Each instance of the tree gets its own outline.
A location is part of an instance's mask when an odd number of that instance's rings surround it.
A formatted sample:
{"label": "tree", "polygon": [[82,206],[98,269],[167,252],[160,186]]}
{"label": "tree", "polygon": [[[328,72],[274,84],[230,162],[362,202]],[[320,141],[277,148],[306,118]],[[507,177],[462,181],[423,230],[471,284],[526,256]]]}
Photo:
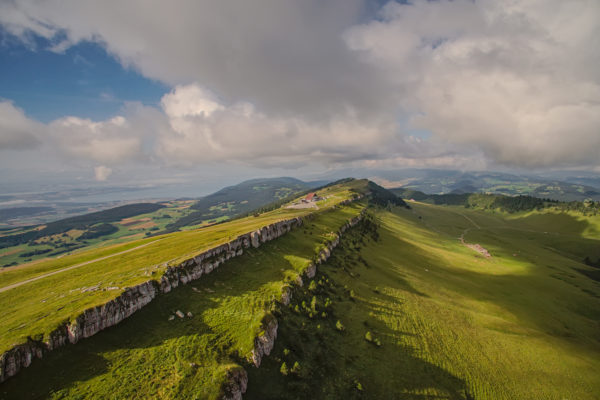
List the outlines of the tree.
{"label": "tree", "polygon": [[291,370],[292,373],[298,374],[300,372],[301,368],[301,367],[298,361],[296,361],[293,366]]}
{"label": "tree", "polygon": [[281,366],[280,371],[282,375],[287,376],[289,373],[290,372],[288,367],[286,363],[287,362],[283,362]]}

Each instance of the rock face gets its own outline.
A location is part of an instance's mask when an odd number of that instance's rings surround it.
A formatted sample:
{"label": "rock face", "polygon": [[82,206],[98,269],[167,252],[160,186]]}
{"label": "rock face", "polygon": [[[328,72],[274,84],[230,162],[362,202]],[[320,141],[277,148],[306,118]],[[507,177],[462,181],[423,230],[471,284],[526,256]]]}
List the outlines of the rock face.
{"label": "rock face", "polygon": [[262,328],[263,330],[260,335],[255,338],[254,343],[254,348],[251,353],[251,360],[256,367],[259,367],[263,356],[269,355],[274,346],[275,340],[277,336],[278,322],[276,318],[270,314],[266,315],[262,322]]}
{"label": "rock face", "polygon": [[292,291],[290,286],[285,286],[282,291],[281,299],[281,303],[286,306],[289,305],[292,297]]}
{"label": "rock face", "polygon": [[247,388],[248,379],[247,372],[243,368],[239,367],[240,368],[233,368],[227,372],[227,380],[223,388],[222,392],[224,393],[223,400],[242,400],[242,394],[246,392]]}
{"label": "rock face", "polygon": [[86,310],[72,321],[58,328],[49,334],[47,342],[29,340],[24,344],[17,346],[0,356],[0,382],[14,375],[22,368],[29,366],[34,357],[42,358],[44,352],[52,350],[70,343],[77,343],[80,339],[89,337],[106,328],[115,325],[152,301],[158,292],[157,285],[155,281],[148,281],[134,287],[128,288],[119,296],[103,305],[91,308]]}
{"label": "rock face", "polygon": [[[268,356],[273,348],[277,337],[278,321],[272,314],[267,314],[262,322],[262,332],[254,339],[254,348],[251,353],[251,361],[257,367],[259,367],[264,356]],[[331,251],[339,245],[341,235],[348,229],[359,223],[362,219],[366,210],[364,209],[357,217],[353,218],[343,225],[333,239],[326,244],[325,248],[318,253],[316,263],[310,263],[304,271],[304,275],[309,279],[314,278],[317,269],[317,265],[327,260],[331,255]],[[292,295],[292,290],[290,286],[286,286],[282,289],[281,300],[282,305],[289,305]],[[303,281],[300,275],[295,283],[299,286],[303,286]]]}
{"label": "rock face", "polygon": [[104,329],[117,324],[149,303],[160,293],[167,293],[177,286],[186,284],[212,271],[229,259],[243,254],[243,250],[251,247],[258,247],[263,243],[278,238],[303,223],[302,218],[294,218],[274,223],[252,232],[241,235],[229,242],[203,252],[173,267],[169,267],[159,281],[150,280],[130,288],[126,288],[120,296],[102,305],[88,309],[71,321],[59,327],[49,334],[47,342],[30,340],[25,343],[17,345],[0,356],[0,383],[16,374],[21,368],[28,367],[35,357],[42,358],[44,353],[65,345],[69,343],[75,343],[81,339],[89,337]]}
{"label": "rock face", "polygon": [[126,289],[120,296],[115,299],[108,302],[103,305],[86,310],[81,314],[74,321],[67,325],[67,333],[69,342],[74,344],[81,339],[89,337],[106,328],[117,324],[124,319],[128,317],[152,301],[158,292],[155,281],[148,281],[134,287]]}
{"label": "rock face", "polygon": [[[46,342],[29,339],[26,343],[17,345],[0,356],[0,383],[16,374],[21,369],[29,366],[35,357],[42,358],[44,353],[91,336],[104,329],[117,324],[149,303],[160,293],[167,293],[180,284],[184,285],[209,273],[229,259],[243,254],[243,249],[255,247],[281,236],[303,223],[303,219],[298,217],[273,223],[255,231],[244,234],[229,242],[203,252],[173,267],[168,267],[159,282],[150,280],[130,288],[126,288],[118,297],[104,304],[86,310],[72,321],[68,322],[51,332]],[[277,320],[271,316],[264,324],[264,332],[256,338],[251,358],[254,365],[259,366],[263,356],[271,353],[277,333]],[[318,255],[318,261],[305,272],[310,279],[316,272],[316,266],[328,258],[332,249],[339,243],[339,237],[345,230],[354,225],[362,218],[362,214],[343,225],[335,239],[330,242]],[[245,392],[247,374],[244,372],[234,376],[238,389],[231,392],[233,397],[226,398],[237,399]],[[282,301],[289,303],[291,292],[282,295]],[[339,204],[351,203],[345,201]],[[304,218],[311,218],[310,214]]]}

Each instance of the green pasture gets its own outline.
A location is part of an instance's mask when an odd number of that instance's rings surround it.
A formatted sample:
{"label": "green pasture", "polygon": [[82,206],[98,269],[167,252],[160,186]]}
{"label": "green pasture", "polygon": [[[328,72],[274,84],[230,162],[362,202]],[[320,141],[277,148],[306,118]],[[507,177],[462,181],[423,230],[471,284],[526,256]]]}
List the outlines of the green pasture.
{"label": "green pasture", "polygon": [[[297,210],[281,208],[270,212],[196,230],[174,233],[131,242],[123,245],[86,251],[56,259],[50,259],[24,266],[0,271],[0,288],[84,262],[93,261],[83,266],[0,292],[0,307],[3,311],[0,317],[0,354],[29,337],[43,338],[64,321],[75,317],[87,308],[102,304],[118,296],[126,287],[135,285],[153,278],[159,280],[167,265],[174,265],[203,251],[234,239],[240,235],[277,221],[308,214],[315,210]],[[362,180],[348,185],[331,187],[324,190],[330,197],[323,203],[322,211],[353,195],[350,190],[353,186],[360,187]],[[95,291],[82,292],[89,287],[98,287]],[[119,290],[102,290],[118,286]],[[130,252],[110,257],[126,250]]]}
{"label": "green pasture", "polygon": [[[331,238],[331,233],[337,231],[345,222],[359,214],[363,205],[353,204],[344,207],[320,211],[303,226],[278,239],[246,252],[198,280],[157,297],[153,302],[123,322],[75,345],[62,348],[52,352],[0,386],[0,399],[50,398],[179,399],[220,399],[222,387],[228,370],[242,367],[250,368],[247,361],[253,346],[254,337],[260,333],[262,320],[273,309],[275,300],[280,299],[283,287],[296,279]],[[169,319],[178,310],[192,313],[193,317]]]}
{"label": "green pasture", "polygon": [[[600,252],[600,237],[593,234],[598,222],[566,214],[534,213],[508,216],[503,214],[474,211],[460,207],[446,207],[411,203],[412,210],[376,211],[374,220],[380,225],[376,235],[364,227],[353,230],[315,278],[318,284],[302,290],[282,312],[279,335],[273,354],[260,369],[251,369],[247,399],[355,399],[597,399],[600,392],[600,284],[578,271],[591,269],[580,262],[584,256]],[[464,231],[467,243],[478,243],[488,249],[492,257],[486,258],[457,240]],[[315,303],[316,312],[309,306]]]}

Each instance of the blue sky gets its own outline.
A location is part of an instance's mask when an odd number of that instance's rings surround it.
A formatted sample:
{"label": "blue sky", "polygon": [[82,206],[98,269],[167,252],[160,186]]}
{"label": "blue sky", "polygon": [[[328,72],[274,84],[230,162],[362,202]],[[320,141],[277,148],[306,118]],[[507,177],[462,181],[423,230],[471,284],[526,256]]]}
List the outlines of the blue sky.
{"label": "blue sky", "polygon": [[25,111],[28,116],[41,122],[47,122],[68,115],[95,120],[103,120],[117,115],[125,102],[135,101],[151,106],[157,106],[161,97],[170,90],[165,84],[143,77],[134,68],[124,68],[115,58],[111,56],[97,43],[81,42],[60,53],[47,50],[51,43],[38,36],[32,36],[33,46],[28,46],[0,28],[0,98],[9,99]]}

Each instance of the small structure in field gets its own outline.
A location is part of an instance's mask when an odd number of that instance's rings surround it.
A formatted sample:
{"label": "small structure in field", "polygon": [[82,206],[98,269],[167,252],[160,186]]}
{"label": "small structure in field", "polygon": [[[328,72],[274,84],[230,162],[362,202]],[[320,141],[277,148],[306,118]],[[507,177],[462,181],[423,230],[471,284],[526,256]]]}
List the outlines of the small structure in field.
{"label": "small structure in field", "polygon": [[302,201],[304,203],[309,203],[316,202],[323,199],[323,198],[319,196],[314,192],[312,192],[308,194],[307,195]]}

